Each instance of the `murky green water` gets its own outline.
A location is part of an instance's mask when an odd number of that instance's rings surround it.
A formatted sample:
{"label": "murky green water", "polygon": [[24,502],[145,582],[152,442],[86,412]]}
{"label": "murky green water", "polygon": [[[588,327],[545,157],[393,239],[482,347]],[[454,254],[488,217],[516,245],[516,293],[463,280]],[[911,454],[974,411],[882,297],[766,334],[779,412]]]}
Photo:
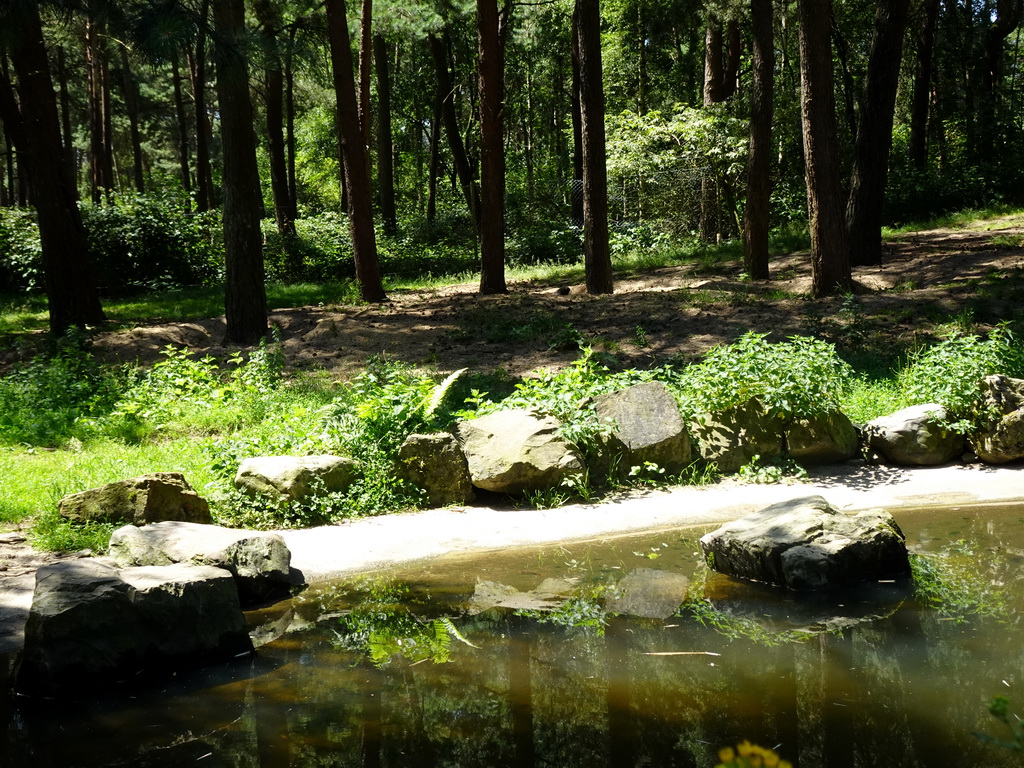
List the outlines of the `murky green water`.
{"label": "murky green water", "polygon": [[[914,551],[944,553],[931,561],[944,584],[938,608],[911,594],[907,584],[882,584],[822,600],[801,600],[703,575],[693,531],[432,564],[378,579],[324,586],[268,611],[264,619],[292,629],[248,660],[151,681],[134,690],[72,703],[20,703],[0,711],[0,765],[18,768],[89,766],[505,766],[714,766],[717,748],[749,738],[800,766],[1020,766],[1020,755],[982,741],[975,732],[1008,739],[1010,733],[986,711],[994,695],[1009,695],[1012,709],[1024,713],[1024,633],[1017,620],[1023,601],[1024,510],[991,507],[920,511],[897,515]],[[713,597],[720,611],[682,609],[677,615],[650,619],[673,600],[680,572],[701,585],[695,591]]]}

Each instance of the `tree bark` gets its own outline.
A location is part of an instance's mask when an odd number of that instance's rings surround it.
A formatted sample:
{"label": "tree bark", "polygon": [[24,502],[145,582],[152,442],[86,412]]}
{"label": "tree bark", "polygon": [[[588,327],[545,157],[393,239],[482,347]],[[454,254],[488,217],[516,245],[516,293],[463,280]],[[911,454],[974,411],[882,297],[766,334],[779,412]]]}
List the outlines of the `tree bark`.
{"label": "tree bark", "polygon": [[914,167],[920,170],[925,168],[928,154],[927,135],[928,116],[931,87],[936,24],[941,0],[925,0],[924,15],[918,41],[918,48],[912,97],[908,154]]}
{"label": "tree bark", "polygon": [[286,237],[295,237],[296,206],[290,196],[285,148],[284,121],[284,76],[282,63],[278,48],[280,27],[282,23],[279,3],[263,0],[253,3],[253,9],[262,27],[267,49],[266,53],[267,63],[264,72],[267,148],[276,227],[279,233]]}
{"label": "tree bark", "polygon": [[397,222],[395,192],[395,181],[393,155],[394,150],[392,134],[391,113],[391,83],[387,44],[382,34],[376,34],[373,39],[374,55],[377,78],[378,108],[377,151],[378,161],[378,193],[384,233],[389,236],[397,235]]}
{"label": "tree bark", "polygon": [[8,51],[18,83],[18,114],[7,114],[14,102],[12,85],[5,75],[0,77],[0,89],[10,95],[4,115],[0,115],[8,128],[18,125],[17,129],[9,134],[14,141],[21,139],[18,155],[19,166],[24,166],[31,176],[41,244],[44,279],[48,301],[50,331],[57,336],[71,328],[103,323],[106,319],[99,301],[90,264],[85,231],[77,206],[77,194],[65,160],[56,98],[51,80],[37,3],[23,3],[13,6],[7,17],[20,32],[11,42]]}
{"label": "tree bark", "polygon": [[580,56],[578,36],[574,27],[572,33],[571,62],[572,75],[571,88],[571,113],[573,144],[573,152],[572,163],[573,173],[571,191],[571,217],[573,225],[582,228],[584,220],[583,205],[583,142],[581,108]]}
{"label": "tree bark", "polygon": [[140,127],[138,87],[132,72],[126,48],[121,45],[120,54],[125,107],[129,119],[130,139],[133,156],[133,179],[136,191],[140,194],[145,193],[144,163]]}
{"label": "tree bark", "polygon": [[109,197],[114,187],[111,138],[108,134],[109,92],[108,75],[104,52],[102,26],[92,18],[87,18],[85,28],[85,50],[88,78],[88,91],[90,138],[90,189],[92,202],[97,205],[103,197]]}
{"label": "tree bark", "polygon": [[769,278],[769,244],[771,177],[773,98],[775,59],[772,0],[751,0],[751,18],[753,38],[753,79],[749,133],[749,155],[744,230],[744,256],[746,273],[753,279],[763,280]]}
{"label": "tree bark", "polygon": [[373,0],[362,0],[361,5],[359,50],[358,55],[359,66],[358,71],[358,100],[359,122],[363,137],[363,142],[366,147],[370,146],[372,113],[371,102],[372,54],[372,23]]}
{"label": "tree bark", "polygon": [[192,84],[196,121],[196,201],[199,212],[208,210],[214,205],[213,194],[212,173],[209,149],[212,137],[212,131],[207,106],[206,81],[206,55],[207,25],[209,17],[210,0],[202,0],[194,57],[190,52],[190,75]]}
{"label": "tree bark", "polygon": [[438,96],[441,102],[444,128],[456,173],[470,212],[478,229],[480,224],[479,213],[479,192],[473,181],[473,175],[464,143],[460,131],[454,103],[454,86],[449,68],[447,48],[445,41],[432,34],[427,37],[435,70]]}
{"label": "tree bark", "polygon": [[503,141],[504,75],[502,44],[500,39],[497,0],[477,0],[479,71],[478,79],[481,126],[480,153],[481,165],[480,218],[481,269],[480,294],[507,293],[504,271],[505,254],[504,239],[505,158]]}
{"label": "tree bark", "polygon": [[848,252],[844,240],[845,229],[839,175],[838,150],[829,30],[829,0],[798,0],[800,64],[801,78],[801,115],[811,248],[813,294],[818,297],[850,291],[853,286]]}
{"label": "tree bark", "polygon": [[262,202],[247,62],[243,48],[245,33],[244,0],[218,0],[213,7],[214,26],[217,32],[215,47],[217,70],[216,80],[223,152],[223,217],[226,276],[225,294],[226,340],[231,343],[250,345],[265,337],[268,327],[260,221]]}
{"label": "tree bark", "polygon": [[71,116],[70,99],[65,52],[63,46],[58,46],[57,50],[58,56],[58,64],[57,69],[59,81],[61,123],[63,145],[70,179],[75,182],[74,189],[77,198],[77,172],[73,139]]}
{"label": "tree bark", "polygon": [[387,299],[381,282],[376,245],[372,206],[372,193],[368,155],[360,123],[345,4],[344,0],[326,0],[326,10],[334,86],[337,102],[338,139],[344,162],[345,182],[349,197],[349,210],[356,275],[363,301],[380,302]]}
{"label": "tree bark", "polygon": [[896,99],[904,34],[909,8],[909,0],[879,0],[876,12],[873,36],[855,149],[854,162],[846,214],[847,236],[851,265],[880,265],[882,258],[881,229]]}
{"label": "tree bark", "polygon": [[182,89],[182,81],[177,54],[171,59],[172,73],[172,81],[177,127],[179,169],[182,187],[186,194],[191,193],[192,183],[190,166],[188,121]]}
{"label": "tree bark", "polygon": [[599,0],[576,0],[573,18],[574,34],[578,37],[581,96],[581,124],[583,155],[583,194],[585,274],[588,294],[605,294],[613,292],[613,276],[608,235],[607,178],[604,116],[605,110],[602,74]]}

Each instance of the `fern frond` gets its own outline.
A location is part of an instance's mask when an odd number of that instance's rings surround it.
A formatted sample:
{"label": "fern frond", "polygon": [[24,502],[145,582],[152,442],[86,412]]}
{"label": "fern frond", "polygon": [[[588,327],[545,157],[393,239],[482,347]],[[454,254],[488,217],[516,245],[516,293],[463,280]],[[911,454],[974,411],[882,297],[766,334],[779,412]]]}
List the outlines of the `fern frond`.
{"label": "fern frond", "polygon": [[443,403],[450,389],[454,384],[467,370],[467,368],[463,368],[453,372],[434,388],[430,396],[426,402],[424,413],[425,420],[429,421],[433,419]]}

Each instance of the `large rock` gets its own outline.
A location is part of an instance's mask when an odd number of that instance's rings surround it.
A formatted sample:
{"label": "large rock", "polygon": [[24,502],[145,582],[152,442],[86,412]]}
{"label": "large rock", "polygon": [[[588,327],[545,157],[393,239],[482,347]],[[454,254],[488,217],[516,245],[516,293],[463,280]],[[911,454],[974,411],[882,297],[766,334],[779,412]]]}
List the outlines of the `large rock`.
{"label": "large rock", "polygon": [[140,525],[170,520],[209,524],[211,518],[208,502],[197,494],[180,472],[160,472],[112,483],[65,497],[58,502],[58,512],[64,518],[78,522],[92,521]]}
{"label": "large rock", "polygon": [[320,490],[331,492],[340,492],[346,490],[356,478],[356,463],[349,458],[327,455],[309,456],[273,456],[248,458],[241,462],[234,479],[234,485],[240,489],[254,493],[292,501],[301,500]]}
{"label": "large rock", "polygon": [[826,464],[842,462],[857,456],[860,448],[857,430],[846,415],[838,411],[828,411],[817,416],[795,419],[785,427],[786,451],[791,458],[803,464]]}
{"label": "large rock", "polygon": [[944,406],[935,403],[908,407],[889,415],[875,419],[865,425],[864,430],[868,446],[888,462],[899,465],[924,466],[945,464],[961,456],[965,445],[964,437],[948,428],[949,415]]}
{"label": "large rock", "polygon": [[109,553],[120,567],[183,563],[212,566],[225,569],[235,578],[242,603],[248,604],[286,590],[290,584],[290,553],[282,537],[277,534],[224,528],[218,526],[171,522],[163,522],[142,527],[126,526],[115,531],[111,537]]}
{"label": "large rock", "polygon": [[459,422],[456,426],[456,435],[463,448],[474,486],[486,490],[512,494],[558,487],[565,479],[583,473],[583,464],[567,442],[557,434],[561,423],[551,417],[541,417],[529,410],[507,410],[493,413],[471,420]]}
{"label": "large rock", "polygon": [[1024,380],[1016,379],[1000,375],[993,375],[983,378],[981,384],[984,395],[984,403],[995,416],[995,420],[972,438],[971,443],[974,451],[984,462],[1001,464],[1024,459]]}
{"label": "large rock", "polygon": [[630,468],[650,462],[673,474],[680,472],[691,462],[690,440],[674,397],[663,383],[654,381],[637,384],[626,389],[597,397],[594,406],[598,421],[612,426],[606,448],[620,456],[619,467],[622,474],[628,474]]}
{"label": "large rock", "polygon": [[227,571],[213,567],[188,565],[119,569],[93,560],[73,560],[45,566],[37,572],[33,603],[26,627],[24,648],[16,680],[16,689],[23,694],[48,696],[82,689],[93,690],[114,681],[127,679],[142,671],[228,658],[252,650],[234,581]]}
{"label": "large rock", "polygon": [[783,454],[783,422],[777,417],[767,413],[758,400],[751,400],[743,404],[715,413],[697,414],[689,426],[690,434],[697,452],[704,461],[715,464],[720,472],[727,473],[735,472],[748,463],[756,456],[768,461],[781,458]]}
{"label": "large rock", "polygon": [[880,510],[851,513],[840,512],[818,495],[772,505],[725,525],[701,539],[702,550],[715,571],[739,578],[763,582],[796,590],[820,590],[847,586],[861,582],[899,577],[910,572],[904,535],[890,514]]}
{"label": "large rock", "polygon": [[399,450],[397,473],[402,478],[425,491],[430,505],[434,507],[467,503],[475,498],[467,460],[457,439],[449,433],[412,434],[403,443]]}

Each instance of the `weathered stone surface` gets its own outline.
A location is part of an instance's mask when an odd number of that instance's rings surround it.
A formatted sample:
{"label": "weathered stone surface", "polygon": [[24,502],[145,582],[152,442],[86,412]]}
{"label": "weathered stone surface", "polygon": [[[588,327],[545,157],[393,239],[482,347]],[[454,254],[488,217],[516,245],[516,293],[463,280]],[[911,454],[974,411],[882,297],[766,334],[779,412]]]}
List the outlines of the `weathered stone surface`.
{"label": "weathered stone surface", "polygon": [[755,455],[769,461],[781,458],[783,454],[783,425],[780,419],[767,413],[758,401],[753,400],[718,413],[709,413],[697,415],[688,427],[695,449],[703,460],[716,463],[719,471],[726,473],[734,472],[751,461]]}
{"label": "weathered stone surface", "polygon": [[404,441],[399,451],[397,475],[427,492],[429,505],[436,507],[470,502],[475,498],[467,460],[457,439],[449,433],[412,434]]}
{"label": "weathered stone surface", "polygon": [[671,473],[678,473],[691,462],[690,440],[674,397],[662,382],[643,382],[620,391],[600,396],[595,400],[595,411],[600,422],[613,425],[605,449],[621,456],[619,467],[622,474],[628,474],[631,467],[651,462]]}
{"label": "weathered stone surface", "polygon": [[526,592],[522,592],[508,585],[486,580],[478,580],[472,597],[467,607],[467,615],[476,615],[495,608],[503,608],[511,610],[519,610],[549,612],[559,607],[573,593],[575,586],[574,582],[562,579],[548,578],[534,589]]}
{"label": "weathered stone surface", "polygon": [[890,514],[880,510],[851,513],[839,512],[820,496],[811,496],[773,505],[725,525],[701,538],[701,547],[715,571],[739,578],[764,582],[797,590],[820,590],[846,586],[866,581],[894,578],[909,573],[909,562],[903,534]]}
{"label": "weathered stone surface", "polygon": [[605,604],[606,609],[611,612],[646,618],[666,618],[672,616],[686,598],[690,583],[688,578],[681,574],[660,570],[640,568],[631,572],[617,583],[614,593],[607,598]]}
{"label": "weathered stone surface", "polygon": [[118,565],[124,567],[183,563],[214,566],[228,570],[235,579],[242,602],[248,604],[288,588],[291,555],[282,537],[272,533],[230,529],[217,526],[170,522],[164,522],[140,527],[126,526],[115,531],[110,541],[110,554]]}
{"label": "weathered stone surface", "polygon": [[566,478],[583,473],[583,464],[567,442],[557,434],[560,424],[557,419],[539,416],[531,411],[514,409],[489,414],[477,419],[459,422],[456,426],[456,435],[463,448],[474,486],[486,490],[505,493],[518,493],[558,487]]}
{"label": "weathered stone surface", "polygon": [[65,497],[58,504],[58,513],[65,518],[77,522],[93,521],[139,525],[170,520],[175,520],[198,523],[210,523],[211,519],[208,502],[197,494],[180,472],[161,472],[112,483]]}
{"label": "weathered stone surface", "polygon": [[983,378],[981,384],[984,394],[984,402],[995,413],[999,414],[998,418],[971,439],[971,447],[980,459],[988,463],[1004,464],[1024,458],[1024,380],[1016,379],[1000,375],[994,375]]}
{"label": "weathered stone surface", "polygon": [[906,408],[889,415],[872,420],[863,429],[869,447],[891,463],[902,465],[920,466],[945,464],[957,458],[963,453],[965,440],[963,436],[952,431],[945,426],[949,419],[947,410],[940,404],[926,404]]}
{"label": "weathered stone surface", "polygon": [[786,448],[790,457],[803,464],[825,464],[842,462],[855,457],[859,452],[859,439],[856,429],[848,417],[838,411],[830,411],[813,417],[797,419],[787,425],[785,429]]}
{"label": "weathered stone surface", "polygon": [[225,658],[252,650],[234,581],[226,570],[210,567],[185,565],[121,570],[93,560],[76,560],[45,566],[38,571],[32,607],[26,627],[25,644],[15,683],[17,691],[31,695],[53,695],[125,679],[145,670]]}
{"label": "weathered stone surface", "polygon": [[255,457],[243,460],[238,468],[234,481],[236,487],[253,493],[292,500],[301,500],[321,488],[329,492],[340,492],[348,488],[355,479],[355,462],[348,458],[328,455],[310,456],[279,456]]}

